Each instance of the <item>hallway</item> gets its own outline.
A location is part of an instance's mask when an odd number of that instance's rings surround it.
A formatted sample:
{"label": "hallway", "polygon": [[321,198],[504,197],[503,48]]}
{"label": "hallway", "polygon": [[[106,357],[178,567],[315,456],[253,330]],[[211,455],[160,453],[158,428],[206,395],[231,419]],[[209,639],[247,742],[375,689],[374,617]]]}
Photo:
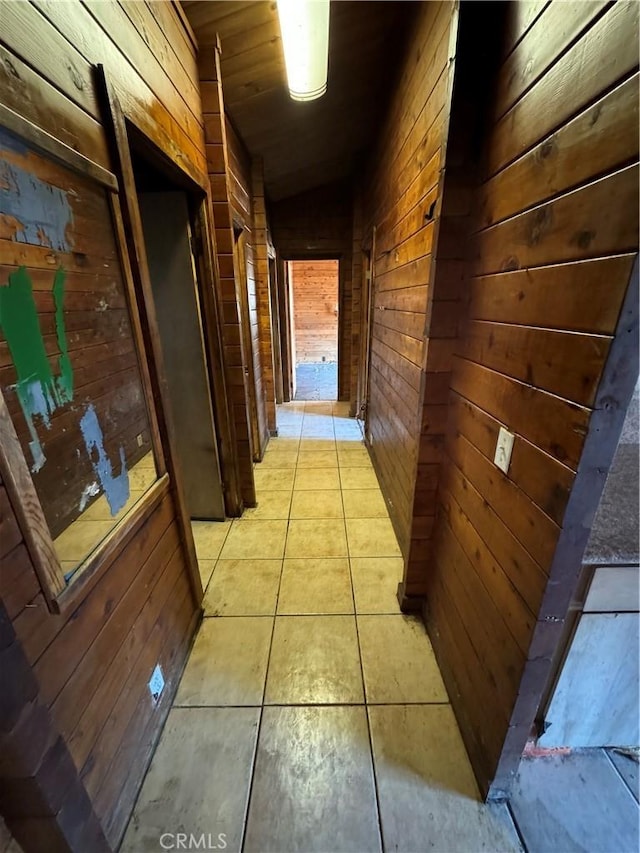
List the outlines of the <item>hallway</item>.
{"label": "hallway", "polygon": [[477,850],[521,850],[506,806],[481,804],[474,778],[423,623],[400,614],[395,594],[403,564],[380,490],[356,420],[347,418],[347,403],[295,402],[278,408],[279,437],[273,440],[255,472],[259,505],[232,522],[193,524],[205,595],[205,615],[121,849],[134,853],[161,850],[160,837],[172,845],[175,833],[210,834],[212,843],[234,850],[274,851]]}

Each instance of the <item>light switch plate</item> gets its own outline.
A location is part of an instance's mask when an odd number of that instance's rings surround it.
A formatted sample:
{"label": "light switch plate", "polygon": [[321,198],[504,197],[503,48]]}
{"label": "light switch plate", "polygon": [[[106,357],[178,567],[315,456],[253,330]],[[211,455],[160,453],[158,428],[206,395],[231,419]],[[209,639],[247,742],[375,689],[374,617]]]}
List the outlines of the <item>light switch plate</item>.
{"label": "light switch plate", "polygon": [[514,434],[510,432],[503,427],[500,427],[494,458],[494,464],[506,474],[509,468],[514,442]]}
{"label": "light switch plate", "polygon": [[159,663],[155,667],[148,685],[154,705],[155,703],[156,705],[165,686],[165,682],[162,670]]}

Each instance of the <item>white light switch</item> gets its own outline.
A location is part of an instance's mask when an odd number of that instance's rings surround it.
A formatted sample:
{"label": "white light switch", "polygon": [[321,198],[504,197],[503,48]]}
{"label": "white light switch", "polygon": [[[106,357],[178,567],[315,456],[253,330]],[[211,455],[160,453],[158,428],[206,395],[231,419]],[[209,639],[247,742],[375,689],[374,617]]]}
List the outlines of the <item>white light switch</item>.
{"label": "white light switch", "polygon": [[496,448],[494,459],[494,463],[506,474],[509,468],[514,442],[514,435],[503,427],[500,427]]}

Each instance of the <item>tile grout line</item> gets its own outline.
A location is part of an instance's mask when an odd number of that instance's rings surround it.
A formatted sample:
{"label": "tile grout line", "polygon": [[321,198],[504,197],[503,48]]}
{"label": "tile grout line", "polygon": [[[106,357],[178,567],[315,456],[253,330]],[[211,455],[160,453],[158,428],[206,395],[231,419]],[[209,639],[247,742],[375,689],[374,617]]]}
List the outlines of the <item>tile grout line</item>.
{"label": "tile grout line", "polygon": [[384,846],[378,782],[376,770],[372,736],[369,715],[361,645],[359,634],[358,617],[352,567],[345,512],[343,491],[342,486],[340,491],[343,507],[343,517],[347,547],[350,583],[353,603],[354,620],[363,694],[364,710],[368,739],[374,790],[376,815],[379,840],[379,849],[384,852]]}
{"label": "tile grout line", "polygon": [[506,802],[506,807],[514,829],[514,831],[520,843],[524,853],[529,853],[529,849],[525,841],[524,835],[520,828],[511,804],[509,798]]}
{"label": "tile grout line", "polygon": [[211,708],[222,709],[226,708],[237,709],[251,709],[294,707],[302,708],[321,707],[396,707],[410,706],[415,707],[448,707],[451,703],[442,701],[436,702],[405,701],[401,702],[354,702],[343,701],[339,702],[275,702],[258,705],[218,704],[172,704],[172,708],[188,709],[204,709]]}
{"label": "tile grout line", "polygon": [[251,764],[250,777],[245,810],[243,818],[242,835],[240,847],[240,851],[244,851],[248,826],[248,821],[254,785],[259,746],[265,707],[266,692],[272,653],[280,591],[284,567],[284,558],[289,530],[290,515],[292,499],[289,503],[289,516],[287,520],[287,524],[281,562],[280,572],[274,610],[272,618],[272,629],[270,639],[262,693],[262,699],[259,712],[259,716],[255,742],[255,746]]}
{"label": "tile grout line", "polygon": [[600,749],[604,754],[606,759],[615,772],[616,775],[623,785],[625,789],[629,792],[636,803],[638,802],[636,795],[629,783],[622,774],[609,753],[608,748],[604,747],[600,747]]}

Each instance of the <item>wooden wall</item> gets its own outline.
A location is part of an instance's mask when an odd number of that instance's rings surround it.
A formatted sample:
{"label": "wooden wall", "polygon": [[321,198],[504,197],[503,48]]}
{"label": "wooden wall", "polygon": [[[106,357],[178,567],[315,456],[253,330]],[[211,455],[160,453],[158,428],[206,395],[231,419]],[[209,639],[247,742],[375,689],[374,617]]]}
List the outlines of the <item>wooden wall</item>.
{"label": "wooden wall", "polygon": [[[0,849],[5,853],[21,853],[33,850],[90,850],[100,853],[110,850],[98,819],[63,740],[59,736],[50,713],[39,694],[38,685],[4,605],[0,600],[0,665],[3,676],[2,702],[0,706],[0,742],[2,746],[2,760],[0,766],[0,807],[11,827],[0,817]],[[3,533],[15,533],[15,517],[3,517],[2,525]],[[4,501],[6,493],[0,483],[0,493]],[[55,773],[55,787],[51,785],[51,772]],[[3,539],[0,546],[4,550]]]}
{"label": "wooden wall", "polygon": [[261,260],[259,254],[266,254],[266,243],[258,244],[254,228],[252,166],[251,158],[227,116],[226,119],[226,140],[228,155],[228,175],[233,223],[236,230],[241,229],[243,234],[242,251],[236,254],[236,285],[238,289],[244,287],[245,291],[240,297],[244,301],[244,310],[241,315],[248,332],[246,339],[250,350],[248,357],[250,361],[249,379],[251,386],[249,393],[253,402],[252,414],[255,439],[253,450],[253,461],[261,460],[269,437],[269,427],[267,421],[267,394],[265,376],[263,331],[261,321],[258,266]]}
{"label": "wooden wall", "polygon": [[342,400],[350,400],[351,386],[352,286],[353,190],[350,184],[339,183],[325,185],[311,191],[274,203],[269,209],[274,247],[283,259],[336,259],[340,260],[339,273],[338,389],[338,397]]}
{"label": "wooden wall", "polygon": [[[67,746],[111,846],[117,846],[178,679],[199,610],[190,589],[186,565],[187,546],[179,538],[173,499],[167,492],[108,565],[102,565],[64,616],[54,616],[48,611],[27,552],[3,492],[2,569],[0,576],[0,596],[35,675],[38,690]],[[0,96],[2,103],[98,164],[111,168],[107,139],[92,66],[102,62],[127,116],[177,165],[200,180],[207,171],[194,46],[170,3],[115,2],[61,3],[44,1],[3,5],[0,38]],[[160,705],[153,707],[146,684],[157,661],[161,660],[167,683]],[[45,833],[36,849],[53,849]],[[74,817],[80,827],[87,812]],[[50,250],[51,261],[55,267],[56,251]]]}
{"label": "wooden wall", "polygon": [[350,402],[350,417],[361,413],[361,407],[365,400],[359,396],[363,384],[360,380],[360,362],[362,357],[363,313],[365,309],[363,302],[363,276],[365,272],[363,264],[363,236],[361,188],[359,186],[354,194],[353,212],[352,269],[351,322],[351,355],[350,388],[349,396]]}
{"label": "wooden wall", "polygon": [[263,434],[263,446],[265,446],[269,435],[276,432],[275,346],[279,345],[273,334],[272,305],[272,287],[276,288],[276,282],[270,280],[268,223],[266,209],[263,164],[261,158],[254,158],[251,169],[251,180],[253,205],[252,236],[255,258],[256,302],[259,332],[259,351],[262,371],[260,385],[256,390],[260,397],[263,414],[263,428],[267,430],[268,434]]}
{"label": "wooden wall", "polygon": [[427,352],[425,333],[429,319],[433,253],[438,231],[441,166],[448,125],[453,66],[450,61],[455,43],[457,20],[454,3],[421,3],[390,107],[363,184],[363,236],[369,243],[375,226],[373,317],[367,431],[376,470],[405,560],[409,558],[410,543],[416,531],[413,525],[414,502],[428,501],[436,488],[432,460],[418,458],[422,395],[430,394],[437,383],[451,345],[429,344],[432,369],[428,388],[424,389]]}
{"label": "wooden wall", "polygon": [[241,495],[245,505],[254,506],[256,501],[253,473],[253,450],[251,432],[251,416],[248,381],[244,371],[252,355],[246,352],[242,332],[242,314],[234,251],[233,217],[238,215],[250,217],[250,197],[236,177],[241,170],[236,166],[232,171],[230,149],[227,136],[230,126],[225,118],[218,48],[208,48],[199,53],[198,63],[204,122],[207,164],[213,208],[220,302],[222,306],[223,342],[228,390],[236,436]]}
{"label": "wooden wall", "polygon": [[[18,329],[9,309],[0,313],[0,385],[25,455],[33,472],[32,476],[52,537],[56,538],[81,515],[80,507],[87,504],[88,488],[98,483],[90,451],[80,427],[81,415],[92,407],[101,431],[103,447],[115,476],[121,471],[121,451],[128,471],[151,449],[150,431],[136,349],[128,316],[126,293],[105,188],[25,146],[0,129],[0,156],[7,188],[0,217],[0,286],[8,286],[17,291],[19,284],[32,286],[37,319],[29,345],[34,349],[43,344],[48,360],[54,401],[46,424],[47,415],[29,415],[20,402],[19,386],[24,384],[25,358],[14,364],[13,355],[18,348],[15,333],[28,337],[27,329]],[[30,186],[32,197],[28,203],[20,198]],[[61,340],[67,351],[62,355]],[[55,247],[55,261],[50,248]]]}
{"label": "wooden wall", "polygon": [[[579,571],[582,553],[620,427],[638,368],[632,341],[638,325],[630,307],[621,313],[638,246],[638,4],[564,3],[505,3],[504,42],[487,125],[467,279],[468,319],[455,347],[449,394],[446,454],[440,467],[433,545],[422,565],[427,624],[482,791],[498,797],[507,792],[532,726]],[[511,465],[506,476],[492,463],[500,425],[516,434]],[[609,353],[615,350],[614,380],[605,373]],[[627,324],[614,339],[619,318]],[[637,308],[637,292],[628,304]]]}
{"label": "wooden wall", "polygon": [[[0,596],[36,680],[43,707],[51,712],[55,734],[63,740],[110,844],[116,848],[123,833],[154,746],[176,689],[198,613],[194,604],[177,527],[173,500],[167,492],[125,545],[121,553],[67,613],[55,616],[48,611],[30,558],[4,489],[0,491],[0,501],[3,509]],[[159,703],[154,706],[147,684],[157,662],[162,668],[167,682]],[[29,796],[24,796],[22,817],[40,817],[39,811],[28,813]],[[10,826],[13,814],[5,813]]]}
{"label": "wooden wall", "polygon": [[312,363],[337,361],[338,349],[338,321],[337,312],[339,295],[338,290],[338,261],[325,260],[323,261],[294,261],[290,263],[290,281],[293,293],[296,357],[297,363]]}

